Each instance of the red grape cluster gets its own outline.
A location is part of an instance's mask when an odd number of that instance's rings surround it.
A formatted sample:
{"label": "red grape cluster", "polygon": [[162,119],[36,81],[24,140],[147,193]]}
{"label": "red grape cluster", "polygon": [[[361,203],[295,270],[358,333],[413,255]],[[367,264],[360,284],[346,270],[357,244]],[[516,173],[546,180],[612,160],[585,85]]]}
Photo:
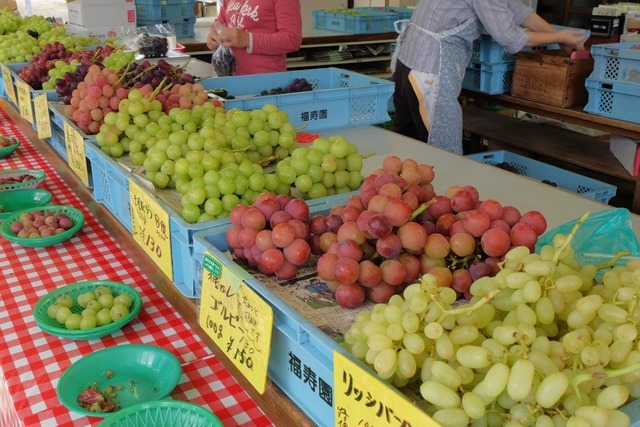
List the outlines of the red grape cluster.
{"label": "red grape cluster", "polygon": [[43,83],[49,80],[49,71],[55,67],[55,63],[60,60],[68,62],[73,54],[71,51],[67,50],[65,46],[57,41],[52,44],[46,44],[42,50],[29,61],[27,65],[20,68],[18,72],[19,77],[36,90],[41,90]]}
{"label": "red grape cluster", "polygon": [[308,242],[309,234],[309,208],[305,201],[284,195],[276,195],[266,192],[259,195],[252,206],[237,204],[230,213],[231,226],[226,235],[226,239],[236,258],[242,260],[246,260],[249,265],[257,268],[266,275],[274,275],[281,280],[289,279],[294,277],[298,267],[304,264],[309,260],[311,253],[311,248]]}
{"label": "red grape cluster", "polygon": [[160,92],[155,98],[163,104],[163,111],[168,114],[171,109],[175,108],[190,109],[194,106],[198,105],[202,105],[207,102],[209,98],[202,84],[184,83],[186,84],[175,84],[168,90]]}
{"label": "red grape cluster", "polygon": [[122,83],[125,88],[139,88],[147,84],[151,85],[154,89],[160,86],[167,87],[174,84],[194,83],[194,78],[191,74],[187,73],[180,67],[176,67],[161,58],[154,66],[148,60],[144,60],[138,63],[134,61],[117,72],[122,76]]}

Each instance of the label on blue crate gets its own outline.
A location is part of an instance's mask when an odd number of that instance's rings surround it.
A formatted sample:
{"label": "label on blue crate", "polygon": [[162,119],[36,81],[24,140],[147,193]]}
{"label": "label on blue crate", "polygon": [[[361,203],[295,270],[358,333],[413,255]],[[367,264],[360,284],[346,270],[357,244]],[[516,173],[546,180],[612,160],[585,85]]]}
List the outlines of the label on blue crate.
{"label": "label on blue crate", "polygon": [[171,243],[170,222],[169,215],[156,200],[133,180],[129,178],[129,187],[132,227],[132,235],[134,239],[160,268],[166,276],[173,280],[173,273]]}
{"label": "label on blue crate", "polygon": [[0,64],[0,69],[2,72],[2,77],[5,90],[9,98],[15,106],[17,104],[17,98],[15,92],[15,90],[11,76],[11,70],[4,64]]}
{"label": "label on blue crate", "polygon": [[236,276],[232,269],[227,268],[207,250],[203,259],[203,277],[199,321],[200,325],[260,394],[265,392],[271,346],[271,338],[273,326],[273,310],[261,297],[244,283],[242,279]]}
{"label": "label on blue crate", "polygon": [[47,97],[46,93],[38,96],[34,100],[35,115],[36,121],[36,126],[39,139],[44,139],[52,137],[51,124]]}
{"label": "label on blue crate", "polygon": [[66,149],[68,154],[68,163],[70,167],[74,172],[87,187],[89,187],[89,178],[86,155],[84,144],[84,140],[81,134],[76,130],[75,130],[71,124],[65,121],[64,126],[64,133]]}
{"label": "label on blue crate", "polygon": [[440,425],[431,418],[420,408],[415,405],[391,386],[338,351],[334,351],[334,384],[335,406],[335,426],[347,427],[372,426],[379,427],[387,426],[400,427],[439,427]]}
{"label": "label on blue crate", "polygon": [[21,116],[30,123],[32,124],[34,123],[30,92],[30,86],[26,83],[22,81],[17,81],[16,83],[18,102],[19,111]]}

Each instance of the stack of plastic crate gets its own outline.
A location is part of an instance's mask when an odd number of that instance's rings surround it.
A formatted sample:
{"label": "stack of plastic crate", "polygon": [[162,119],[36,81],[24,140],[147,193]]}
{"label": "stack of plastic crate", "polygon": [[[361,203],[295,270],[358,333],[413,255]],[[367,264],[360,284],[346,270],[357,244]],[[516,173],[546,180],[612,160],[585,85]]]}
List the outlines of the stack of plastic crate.
{"label": "stack of plastic crate", "polygon": [[195,0],[135,0],[137,21],[137,27],[148,26],[153,26],[159,24],[172,24],[177,38],[190,38],[195,36],[195,29],[196,17],[194,11],[194,6]]}
{"label": "stack of plastic crate", "polygon": [[592,74],[586,79],[585,83],[589,96],[587,105],[584,110],[590,113],[640,124],[640,116],[636,110],[640,97],[640,42],[627,42],[625,43],[617,43],[592,45],[590,51],[594,61],[594,68]]}
{"label": "stack of plastic crate", "polygon": [[474,41],[471,60],[464,76],[462,87],[469,90],[491,94],[493,95],[506,93],[510,91],[513,75],[515,56],[507,52],[488,34],[483,33],[480,38]]}

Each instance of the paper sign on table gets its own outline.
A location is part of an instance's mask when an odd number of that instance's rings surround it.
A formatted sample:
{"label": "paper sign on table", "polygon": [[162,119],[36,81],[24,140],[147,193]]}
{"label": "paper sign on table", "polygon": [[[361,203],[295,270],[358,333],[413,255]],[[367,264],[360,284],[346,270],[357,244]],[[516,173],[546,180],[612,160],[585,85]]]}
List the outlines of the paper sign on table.
{"label": "paper sign on table", "polygon": [[440,427],[440,425],[389,385],[354,362],[339,352],[334,350],[334,373],[335,425],[342,427],[386,427]]}
{"label": "paper sign on table", "polygon": [[132,224],[132,234],[134,239],[154,261],[167,277],[173,281],[172,254],[171,247],[170,219],[168,214],[152,196],[133,180],[129,179],[129,187]]}
{"label": "paper sign on table", "polygon": [[16,84],[18,100],[19,111],[21,116],[30,123],[32,124],[34,123],[33,112],[32,104],[31,103],[30,86],[26,83],[22,81],[17,81]]}
{"label": "paper sign on table", "polygon": [[51,125],[49,112],[48,105],[47,94],[41,94],[34,99],[35,115],[38,138],[43,139],[52,137],[51,129]]}
{"label": "paper sign on table", "polygon": [[2,77],[5,90],[9,98],[14,105],[18,105],[17,99],[14,88],[13,83],[11,76],[11,70],[4,64],[0,64],[0,69],[2,72]]}
{"label": "paper sign on table", "polygon": [[65,142],[68,158],[68,163],[70,167],[87,187],[89,186],[89,180],[84,141],[82,135],[77,131],[68,122],[64,122],[64,128]]}
{"label": "paper sign on table", "polygon": [[231,269],[226,267],[210,253],[206,252],[203,259],[203,279],[199,323],[212,339],[261,395],[265,392],[273,322],[273,310],[263,299],[243,282]]}

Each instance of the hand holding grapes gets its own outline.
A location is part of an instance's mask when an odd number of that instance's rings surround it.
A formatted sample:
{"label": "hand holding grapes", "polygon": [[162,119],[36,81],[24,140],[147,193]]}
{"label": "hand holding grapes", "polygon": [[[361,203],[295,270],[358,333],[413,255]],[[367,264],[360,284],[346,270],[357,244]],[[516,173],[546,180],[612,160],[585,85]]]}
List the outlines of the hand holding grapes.
{"label": "hand holding grapes", "polygon": [[221,30],[219,37],[220,42],[224,47],[231,48],[248,48],[250,44],[250,33],[244,30],[232,27],[228,27]]}

